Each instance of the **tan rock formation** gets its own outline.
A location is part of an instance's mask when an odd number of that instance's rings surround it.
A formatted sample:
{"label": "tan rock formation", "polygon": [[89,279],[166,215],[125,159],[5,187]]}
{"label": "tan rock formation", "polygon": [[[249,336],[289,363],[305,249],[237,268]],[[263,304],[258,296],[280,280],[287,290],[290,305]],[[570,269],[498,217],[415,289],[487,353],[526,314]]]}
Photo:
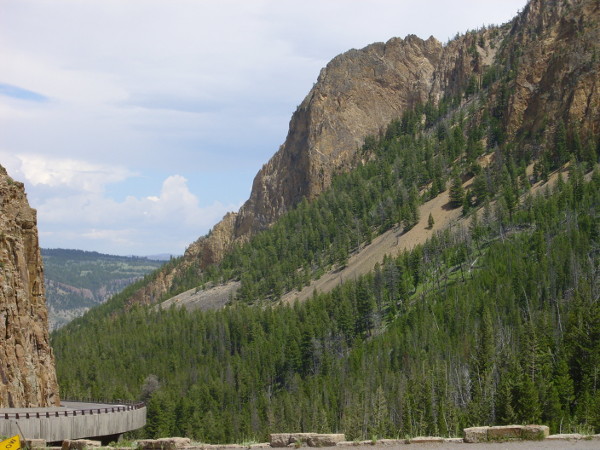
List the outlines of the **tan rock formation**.
{"label": "tan rock formation", "polygon": [[552,137],[557,121],[562,120],[593,136],[600,134],[600,29],[600,6],[596,0],[566,0],[558,2],[531,0],[523,12],[507,25],[467,33],[444,45],[433,38],[425,40],[413,36],[370,45],[360,50],[351,50],[335,58],[322,70],[317,82],[293,115],[286,140],[270,161],[263,166],[254,179],[250,197],[237,214],[228,214],[209,234],[191,245],[179,265],[165,270],[155,285],[147,288],[138,296],[142,302],[151,302],[169,290],[169,280],[191,269],[199,271],[211,263],[219,262],[233,243],[245,241],[253,234],[271,225],[274,221],[304,198],[313,199],[329,186],[334,174],[353,168],[358,162],[357,153],[366,135],[376,135],[383,131],[389,122],[417,103],[438,102],[443,98],[465,100],[465,89],[471,81],[481,88],[487,69],[493,65],[502,74],[487,94],[507,132],[507,139],[516,143],[522,137],[540,136],[535,152],[541,152]]}
{"label": "tan rock formation", "polygon": [[215,261],[219,261],[223,259],[225,253],[231,246],[235,240],[237,213],[228,213],[210,232],[206,237],[202,237],[190,245],[186,251],[186,256],[196,257],[200,258],[200,265],[203,267]]}
{"label": "tan rock formation", "polygon": [[[509,97],[506,116],[509,136],[531,133],[553,132],[555,123],[560,120],[579,127],[580,131],[597,136],[600,131],[600,79],[598,75],[600,68],[600,3],[592,0],[570,0],[555,2],[551,6],[544,0],[532,0],[515,20],[510,33],[510,41],[499,54],[501,60],[514,67],[515,79],[509,84],[513,94]],[[518,61],[514,56],[522,53]]]}
{"label": "tan rock formation", "polygon": [[[446,47],[432,37],[425,41],[411,34],[404,39],[394,38],[385,43],[376,43],[359,50],[351,50],[335,58],[321,71],[316,84],[292,116],[286,140],[277,153],[263,166],[254,179],[250,197],[237,214],[226,216],[207,237],[203,237],[189,247],[185,257],[199,259],[202,267],[219,260],[233,242],[246,240],[251,235],[269,226],[286,211],[305,198],[313,199],[330,186],[333,175],[350,169],[356,165],[356,153],[367,135],[376,135],[383,131],[390,121],[401,116],[404,111],[418,103],[425,103],[431,98],[439,99],[447,89],[455,89],[459,80],[467,80],[477,66],[475,57],[467,52],[467,47],[476,37],[468,36]],[[491,51],[489,47],[480,50],[486,54]]]}
{"label": "tan rock formation", "polygon": [[[570,0],[552,5],[542,0],[533,0],[513,22],[512,26],[467,33],[444,46],[432,37],[425,41],[415,36],[373,44],[361,50],[351,50],[333,59],[322,71],[314,87],[293,115],[285,143],[255,177],[250,198],[241,208],[235,222],[234,238],[246,237],[270,225],[283,213],[304,198],[314,198],[330,185],[332,176],[353,166],[357,149],[362,145],[365,136],[379,133],[393,119],[397,118],[412,105],[430,100],[437,101],[444,96],[460,96],[472,76],[480,83],[485,69],[495,61],[496,54],[505,65],[522,53],[520,61],[514,68],[516,76],[509,84],[511,95],[507,102],[506,118],[509,137],[540,126],[543,119],[572,121],[581,125],[581,129],[596,134],[600,133],[600,80],[598,76],[600,55],[599,3],[591,0]],[[223,242],[205,245],[227,248],[231,239],[228,235]],[[210,253],[202,257],[203,263],[220,261]],[[223,235],[213,235],[207,240],[220,240]]]}
{"label": "tan rock formation", "polygon": [[419,102],[426,102],[432,87],[433,75],[443,52],[442,44],[432,37],[425,41],[415,36],[409,36],[405,39],[394,38],[385,43],[375,43],[361,50],[351,50],[333,59],[322,71],[314,87],[293,115],[285,143],[275,155],[259,172],[255,178],[250,198],[242,207],[236,222],[236,237],[245,236],[268,226],[284,212],[305,197],[314,198],[330,185],[332,177],[337,171],[351,168],[356,150],[362,145],[365,135],[376,134],[393,119],[398,117],[409,107]]}
{"label": "tan rock formation", "polygon": [[23,184],[11,179],[4,168],[0,166],[0,407],[39,407],[59,404],[59,393],[54,364],[54,357],[49,342],[47,315],[45,299],[42,261],[38,244],[38,236],[36,222],[36,211],[28,205]]}

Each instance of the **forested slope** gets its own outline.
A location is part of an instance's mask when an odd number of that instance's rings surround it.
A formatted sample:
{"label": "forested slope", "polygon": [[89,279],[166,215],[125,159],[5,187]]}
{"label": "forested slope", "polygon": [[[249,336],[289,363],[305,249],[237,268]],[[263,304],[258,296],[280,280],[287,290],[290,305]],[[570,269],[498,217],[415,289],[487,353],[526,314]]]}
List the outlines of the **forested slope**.
{"label": "forested slope", "polygon": [[149,396],[149,423],[145,432],[149,436],[186,435],[209,442],[225,442],[265,438],[270,431],[343,431],[353,438],[431,434],[454,434],[467,425],[543,422],[556,431],[600,429],[600,392],[596,382],[600,365],[600,174],[597,170],[588,184],[576,170],[567,182],[560,182],[555,190],[527,200],[510,214],[487,209],[469,230],[441,233],[429,242],[386,263],[367,276],[293,307],[257,308],[240,305],[218,312],[155,311],[139,306],[128,313],[54,335],[62,391],[67,395],[136,398],[141,394],[145,378],[154,373],[162,386]]}
{"label": "forested slope", "polygon": [[[341,431],[353,438],[456,433],[468,425],[543,422],[554,431],[600,431],[600,254],[599,203],[600,197],[598,92],[598,4],[585,0],[534,2],[503,30],[495,60],[468,79],[457,80],[449,96],[415,104],[375,136],[366,136],[350,172],[334,175],[330,188],[311,201],[302,200],[268,229],[232,247],[219,264],[204,266],[202,260],[175,260],[53,335],[61,388],[65,396],[144,398],[150,407],[146,436],[185,435],[209,442],[263,440],[270,431]],[[346,264],[350,255],[393,226],[407,231],[417,222],[419,205],[447,190],[450,200],[445,208],[460,209],[466,226],[438,232],[426,243],[383,262],[372,272],[294,306],[277,306],[280,296]],[[159,310],[136,297],[153,280],[168,297],[188,289],[235,280],[241,284],[232,304],[220,311]],[[543,183],[557,170],[566,170],[554,185],[531,191],[532,183]],[[476,53],[480,38],[492,36],[494,30],[469,35]],[[555,57],[545,52],[559,48]]]}
{"label": "forested slope", "polygon": [[[242,284],[258,292],[219,312],[158,311],[136,304],[126,313],[118,312],[124,298],[119,296],[53,336],[62,389],[67,396],[134,398],[143,395],[149,402],[149,424],[144,433],[151,436],[183,434],[214,443],[265,437],[268,432],[292,430],[344,431],[353,438],[426,434],[451,434],[468,425],[542,421],[557,431],[598,427],[599,393],[594,382],[599,365],[598,208],[600,177],[597,171],[587,185],[583,178],[598,158],[596,143],[588,137],[583,145],[573,145],[582,140],[558,127],[552,154],[565,144],[565,156],[527,176],[530,159],[516,152],[507,154],[497,147],[491,164],[481,167],[465,145],[452,145],[484,126],[473,115],[432,121],[428,131],[420,109],[391,124],[386,133],[363,148],[367,162],[357,171],[337,177],[332,189],[314,202],[307,202],[206,274],[216,280],[241,274]],[[422,190],[412,181],[413,205],[438,193],[450,178],[451,206],[471,215],[470,228],[439,233],[425,245],[386,261],[371,274],[293,307],[247,306],[253,299],[277,297],[270,281],[295,284],[284,272],[273,278],[267,268],[305,257],[310,271],[344,263],[350,249],[401,220],[406,228],[412,224],[410,194],[385,203],[386,188],[401,188],[405,180],[426,180]],[[530,184],[567,161],[570,171],[567,183],[560,177],[554,194],[549,188],[534,199],[529,192]],[[295,237],[321,251],[321,265],[307,246],[284,245]],[[365,219],[364,236],[343,223],[361,223],[356,217]],[[345,247],[334,245],[339,236],[359,236]],[[419,154],[419,148],[432,154],[407,164],[403,159]],[[463,191],[457,186],[465,178],[474,178],[470,189]],[[150,395],[151,379],[157,378],[161,387]],[[439,167],[440,172],[427,176],[427,167]],[[453,167],[440,162],[450,160],[455,151]],[[320,213],[331,219],[320,223]]]}

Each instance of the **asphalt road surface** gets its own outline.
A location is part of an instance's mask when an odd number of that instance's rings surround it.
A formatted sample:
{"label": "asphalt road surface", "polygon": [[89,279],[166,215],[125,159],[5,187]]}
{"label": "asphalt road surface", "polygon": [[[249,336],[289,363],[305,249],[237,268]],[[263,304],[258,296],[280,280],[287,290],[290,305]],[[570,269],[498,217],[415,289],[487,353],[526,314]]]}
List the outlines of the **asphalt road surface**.
{"label": "asphalt road surface", "polygon": [[433,449],[440,450],[520,450],[530,449],[579,450],[600,450],[600,440],[555,440],[533,441],[518,441],[498,443],[430,443],[408,444],[389,445],[348,446],[343,448],[361,450],[394,450],[409,449],[416,450],[420,449],[427,450]]}

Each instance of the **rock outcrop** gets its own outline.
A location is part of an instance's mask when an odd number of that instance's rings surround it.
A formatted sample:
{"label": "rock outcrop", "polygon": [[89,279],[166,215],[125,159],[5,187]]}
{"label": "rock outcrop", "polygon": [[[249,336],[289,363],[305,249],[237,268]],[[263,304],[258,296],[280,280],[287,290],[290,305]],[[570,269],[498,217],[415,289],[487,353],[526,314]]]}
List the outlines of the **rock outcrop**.
{"label": "rock outcrop", "polygon": [[54,364],[54,357],[49,341],[47,314],[45,298],[42,261],[38,244],[38,235],[36,223],[36,211],[28,205],[23,184],[15,181],[9,176],[4,168],[0,166],[0,407],[39,407],[59,405],[59,393]]}
{"label": "rock outcrop", "polygon": [[506,100],[507,106],[505,113],[508,136],[554,133],[554,124],[560,121],[575,126],[581,133],[597,136],[600,132],[600,80],[598,76],[600,65],[600,2],[592,0],[564,0],[558,1],[532,0],[513,22],[509,38],[498,56],[500,61],[510,66],[514,73],[514,78],[508,86],[510,95]]}
{"label": "rock outcrop", "polygon": [[321,72],[317,82],[292,117],[286,141],[275,155],[259,172],[254,180],[250,198],[242,207],[236,220],[235,233],[236,238],[253,233],[273,223],[280,215],[306,197],[312,199],[330,185],[332,177],[337,171],[351,168],[356,151],[362,144],[365,136],[377,133],[394,118],[398,118],[406,109],[417,103],[426,103],[432,90],[434,74],[441,60],[444,49],[441,43],[432,37],[425,41],[415,36],[409,36],[404,39],[393,38],[386,43],[375,43],[361,50],[351,50],[333,59]]}
{"label": "rock outcrop", "polygon": [[139,296],[142,302],[151,302],[168,291],[168,279],[191,269],[200,270],[212,263],[219,262],[233,243],[245,241],[253,234],[267,227],[304,198],[313,199],[328,187],[336,173],[352,169],[358,163],[357,152],[367,136],[380,134],[389,122],[417,103],[432,102],[435,106],[443,98],[465,102],[469,84],[478,90],[485,84],[494,112],[506,133],[506,139],[513,142],[532,137],[532,133],[539,137],[538,153],[551,138],[558,121],[575,125],[581,132],[597,136],[600,131],[600,88],[598,76],[600,55],[599,4],[594,0],[532,0],[510,24],[465,33],[444,46],[432,37],[426,40],[413,36],[370,45],[360,50],[351,50],[333,59],[321,72],[315,85],[293,115],[285,142],[254,179],[250,197],[237,214],[228,214],[209,234],[190,245],[179,266],[167,269],[156,285]]}
{"label": "rock outcrop", "polygon": [[[479,70],[479,54],[470,54],[468,48],[476,41],[476,36],[468,35],[446,47],[432,37],[426,40],[410,35],[404,39],[393,38],[385,43],[376,43],[358,51],[354,49],[336,57],[321,71],[316,84],[292,116],[286,140],[270,161],[263,166],[254,179],[250,197],[237,213],[230,213],[206,235],[190,245],[178,267],[166,269],[156,284],[141,291],[131,303],[152,303],[168,290],[168,283],[163,283],[163,277],[172,278],[196,265],[199,270],[220,260],[233,243],[246,241],[250,236],[274,223],[281,215],[305,198],[313,199],[329,187],[335,174],[352,169],[357,163],[356,155],[367,135],[377,135],[384,130],[388,123],[416,104],[439,99],[467,81],[474,70]],[[495,41],[489,38],[485,45],[478,50],[487,60],[491,60],[495,51],[492,47]],[[498,43],[502,35],[498,33],[495,38]]]}

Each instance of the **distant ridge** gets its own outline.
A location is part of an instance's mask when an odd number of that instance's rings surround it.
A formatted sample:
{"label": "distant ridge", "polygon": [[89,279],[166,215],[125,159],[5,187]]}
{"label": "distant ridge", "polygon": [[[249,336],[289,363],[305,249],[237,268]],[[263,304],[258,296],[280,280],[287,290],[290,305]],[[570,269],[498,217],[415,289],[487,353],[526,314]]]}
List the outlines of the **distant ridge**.
{"label": "distant ridge", "polygon": [[44,261],[45,271],[45,283],[49,314],[49,325],[51,330],[57,329],[77,317],[81,316],[92,307],[102,303],[134,282],[160,267],[166,261],[153,258],[136,256],[121,256],[105,254],[94,251],[89,251],[69,249],[42,249],[41,253]]}

